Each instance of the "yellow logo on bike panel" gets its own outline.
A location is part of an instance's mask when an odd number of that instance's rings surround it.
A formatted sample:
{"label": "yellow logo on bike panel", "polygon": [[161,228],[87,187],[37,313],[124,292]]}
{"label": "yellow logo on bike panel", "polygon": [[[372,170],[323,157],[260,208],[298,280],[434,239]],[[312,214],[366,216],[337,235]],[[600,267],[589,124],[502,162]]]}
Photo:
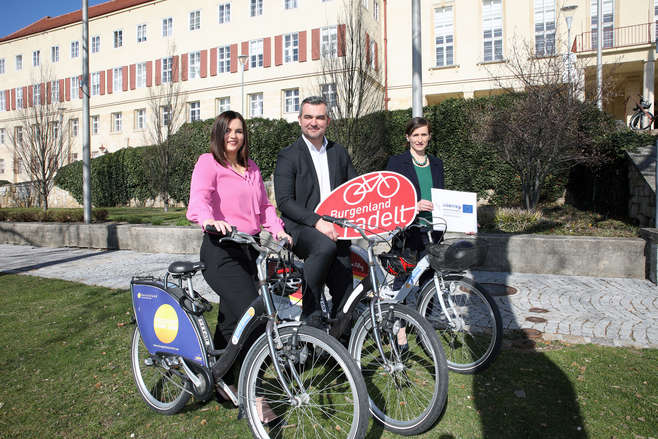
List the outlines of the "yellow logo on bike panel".
{"label": "yellow logo on bike panel", "polygon": [[157,310],[154,316],[154,332],[158,339],[163,343],[171,343],[177,336],[179,325],[178,318],[175,310],[170,304],[162,304]]}

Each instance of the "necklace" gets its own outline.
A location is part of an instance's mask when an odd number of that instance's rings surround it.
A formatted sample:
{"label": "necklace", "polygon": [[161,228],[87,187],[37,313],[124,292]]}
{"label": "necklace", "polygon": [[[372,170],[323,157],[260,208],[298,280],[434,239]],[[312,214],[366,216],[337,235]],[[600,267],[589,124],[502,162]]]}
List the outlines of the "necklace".
{"label": "necklace", "polygon": [[428,161],[428,157],[426,154],[424,161],[421,163],[417,161],[413,154],[411,154],[412,160],[416,166],[421,167],[423,167],[427,165]]}

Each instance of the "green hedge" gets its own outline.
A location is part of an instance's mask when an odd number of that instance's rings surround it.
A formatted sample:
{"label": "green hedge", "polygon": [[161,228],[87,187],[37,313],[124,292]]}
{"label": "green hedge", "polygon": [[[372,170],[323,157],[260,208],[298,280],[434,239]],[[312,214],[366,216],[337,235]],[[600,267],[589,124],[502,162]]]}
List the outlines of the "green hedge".
{"label": "green hedge", "polygon": [[[477,192],[481,198],[492,194],[491,201],[495,205],[520,206],[521,194],[519,178],[511,168],[498,158],[493,147],[477,139],[476,128],[482,119],[482,111],[493,103],[497,111],[505,111],[510,99],[507,95],[474,99],[451,99],[434,106],[424,107],[424,114],[431,122],[433,130],[429,151],[444,161],[446,186],[450,189]],[[133,198],[144,201],[154,197],[145,170],[151,146],[136,148],[127,148],[92,160],[92,203],[96,206],[122,206]],[[362,173],[384,168],[389,157],[405,149],[404,129],[411,116],[411,109],[375,113],[364,118],[356,135],[363,146],[354,153],[358,171]],[[214,119],[184,124],[173,136],[176,166],[171,177],[171,198],[178,202],[188,203],[191,174],[199,155],[209,151],[210,132]],[[250,155],[260,168],[264,179],[268,179],[273,172],[279,150],[295,140],[300,132],[297,122],[256,118],[247,120],[250,143]],[[603,133],[598,140],[610,163],[622,156],[626,146],[641,143],[647,140],[628,130],[615,133]],[[60,187],[70,192],[78,201],[82,203],[82,163],[75,162],[60,169],[55,182]],[[549,176],[542,192],[543,200],[552,200],[562,195],[567,184],[568,173]],[[340,130],[340,121],[332,121],[327,136],[331,138]],[[585,118],[606,117],[597,113],[584,115]]]}

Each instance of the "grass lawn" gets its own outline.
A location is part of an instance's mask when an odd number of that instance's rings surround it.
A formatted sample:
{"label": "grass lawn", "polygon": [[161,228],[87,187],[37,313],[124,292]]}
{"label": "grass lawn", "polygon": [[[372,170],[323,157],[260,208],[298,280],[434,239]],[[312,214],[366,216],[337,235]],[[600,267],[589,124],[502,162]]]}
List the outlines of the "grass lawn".
{"label": "grass lawn", "polygon": [[[136,391],[130,367],[129,348],[133,327],[131,320],[132,308],[128,291],[86,286],[70,282],[15,275],[3,275],[0,293],[0,365],[3,381],[0,391],[0,438],[246,438],[250,436],[245,420],[237,421],[237,409],[214,401],[204,404],[190,403],[182,413],[172,416],[161,416],[148,409]],[[584,345],[540,344],[536,350],[504,350],[490,369],[476,376],[450,375],[448,406],[440,423],[422,438],[524,438],[528,437],[591,438],[629,438],[658,436],[658,350],[641,350]],[[397,438],[373,425],[369,431],[369,437]]]}

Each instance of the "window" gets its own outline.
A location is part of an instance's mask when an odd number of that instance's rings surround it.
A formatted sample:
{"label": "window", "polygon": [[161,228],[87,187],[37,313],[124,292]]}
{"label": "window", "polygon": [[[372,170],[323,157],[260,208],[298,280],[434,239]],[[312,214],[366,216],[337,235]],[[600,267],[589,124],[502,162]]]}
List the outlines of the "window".
{"label": "window", "polygon": [[285,9],[292,9],[297,8],[297,0],[284,0],[284,5]]}
{"label": "window", "polygon": [[168,37],[173,35],[173,18],[169,17],[162,20],[162,36],[164,37]]}
{"label": "window", "polygon": [[482,29],[483,27],[483,48],[484,54],[483,58],[485,62],[490,61],[503,60],[502,39],[503,34],[502,29],[502,0],[483,0]]}
{"label": "window", "polygon": [[169,106],[162,106],[161,108],[162,122],[164,126],[168,126],[171,122],[171,107]]}
{"label": "window", "polygon": [[37,67],[38,66],[40,65],[40,50],[35,50],[37,51],[33,51],[32,56],[33,54],[33,66]]}
{"label": "window", "polygon": [[369,0],[362,0],[362,6],[367,9],[368,7]]}
{"label": "window", "polygon": [[51,62],[58,62],[59,60],[59,46],[52,46],[51,49]]}
{"label": "window", "polygon": [[330,26],[321,28],[321,53],[323,57],[337,57],[337,30],[336,26]]}
{"label": "window", "polygon": [[255,16],[259,16],[263,14],[263,0],[250,0],[250,16],[254,17]]}
{"label": "window", "polygon": [[217,98],[216,102],[217,108],[217,114],[219,114],[225,111],[229,111],[230,109],[230,97],[224,97],[220,98]]}
{"label": "window", "polygon": [[99,133],[99,116],[97,115],[93,115],[95,116],[91,116],[91,131],[92,135],[95,135]]}
{"label": "window", "polygon": [[218,73],[225,73],[230,72],[230,61],[231,55],[230,50],[230,46],[226,46],[222,47],[218,47]]}
{"label": "window", "polygon": [[[24,107],[23,102],[23,88],[19,87],[20,88],[16,88],[16,104],[17,108],[22,108]],[[38,87],[34,87],[33,90],[38,90]]]}
{"label": "window", "polygon": [[100,94],[100,72],[96,72],[91,74],[91,96],[95,96]]}
{"label": "window", "polygon": [[191,31],[200,29],[200,10],[198,10],[190,12],[189,17],[189,30]]}
{"label": "window", "polygon": [[119,67],[120,68],[114,68],[113,71],[113,91],[114,93],[118,93],[122,91],[123,87],[123,69]]}
{"label": "window", "polygon": [[22,70],[22,55],[16,55],[15,59],[16,69],[18,71]]}
{"label": "window", "polygon": [[5,128],[0,128],[0,144],[5,144]]}
{"label": "window", "polygon": [[22,126],[16,126],[14,132],[14,138],[17,144],[22,144],[23,140],[23,130]]}
{"label": "window", "polygon": [[71,156],[71,161],[77,161],[78,159],[78,153],[72,153]]}
{"label": "window", "polygon": [[138,130],[143,130],[145,127],[145,109],[138,109],[136,110],[135,111],[135,129]]}
{"label": "window", "polygon": [[298,33],[293,33],[284,35],[284,63],[294,62],[298,61],[299,57],[299,44]]}
{"label": "window", "polygon": [[200,77],[200,52],[191,52],[189,55],[189,60],[188,73],[189,79],[195,79]]}
{"label": "window", "polygon": [[122,34],[122,30],[118,30],[114,31],[114,40],[113,38],[114,44],[114,48],[118,48],[122,46],[122,39],[123,41]]}
{"label": "window", "polygon": [[146,63],[144,62],[145,63],[140,63],[136,65],[136,87],[138,88],[142,88],[146,87]]}
{"label": "window", "polygon": [[79,41],[72,41],[71,44],[71,58],[75,58],[79,57]]}
{"label": "window", "polygon": [[100,50],[100,36],[93,36],[91,42],[91,49],[92,53],[98,53]]}
{"label": "window", "polygon": [[122,114],[123,113],[120,112],[116,113],[112,113],[112,132],[121,132],[122,128]]}
{"label": "window", "polygon": [[53,134],[54,139],[58,139],[59,135],[59,123],[57,122],[53,122],[49,124],[49,126]]}
{"label": "window", "polygon": [[59,101],[59,81],[56,80],[52,82],[51,89],[51,102],[55,102]]}
{"label": "window", "polygon": [[[602,48],[611,48],[614,44],[613,30],[614,26],[614,11],[613,4],[614,0],[602,0],[602,33],[603,35]],[[591,20],[592,42],[592,49],[597,49],[598,37],[597,28],[598,30],[597,0],[591,0]]]}
{"label": "window", "polygon": [[166,83],[171,82],[172,78],[172,73],[173,59],[174,58],[171,57],[167,58],[163,58],[162,61],[161,83]]}
{"label": "window", "polygon": [[[23,164],[23,160],[20,158],[16,158],[15,162],[16,164],[16,171],[18,174],[22,174],[25,172]],[[21,140],[20,140],[22,143],[22,130],[21,133]]]}
{"label": "window", "polygon": [[263,115],[263,93],[249,94],[249,111],[250,117],[259,117]]}
{"label": "window", "polygon": [[285,96],[285,112],[288,113],[299,112],[299,89],[284,90]]}
{"label": "window", "polygon": [[369,46],[369,54],[370,60],[369,58],[371,68],[374,69],[376,68],[376,53],[375,42],[371,40],[370,39]]}
{"label": "window", "polygon": [[79,128],[79,120],[76,118],[72,119],[70,119],[70,133],[71,137],[76,137],[78,136]]}
{"label": "window", "polygon": [[229,3],[221,3],[223,4],[219,4],[218,11],[219,13],[219,17],[218,21],[220,24],[225,23],[229,23],[230,21],[231,9],[231,4]]}
{"label": "window", "polygon": [[263,67],[263,39],[255,40],[250,41],[249,50],[250,68]]}
{"label": "window", "polygon": [[[4,159],[0,159],[0,174],[4,174],[5,172],[5,161]],[[4,132],[4,129],[3,129],[0,131]],[[4,144],[4,141],[3,142]]]}
{"label": "window", "polygon": [[0,60],[0,74],[4,74],[5,72],[5,59],[3,58],[1,59]]}
{"label": "window", "polygon": [[[37,106],[41,104],[41,87],[37,85],[38,86],[33,86],[32,91],[32,97],[33,103],[36,107]],[[21,102],[22,100],[22,91],[21,93]]]}
{"label": "window", "polygon": [[189,104],[189,118],[190,122],[192,122],[200,120],[200,102],[198,101],[194,101]]}
{"label": "window", "polygon": [[436,67],[449,66],[454,64],[453,27],[453,14],[452,7],[444,7],[440,8],[436,8],[434,12],[434,23],[435,43]]}
{"label": "window", "polygon": [[146,24],[141,24],[137,26],[137,42],[139,43],[147,41],[147,37],[146,28],[147,30]]}
{"label": "window", "polygon": [[6,110],[6,96],[4,92],[0,92],[0,112],[2,112]]}
{"label": "window", "polygon": [[373,16],[376,21],[379,21],[379,4],[378,0],[375,0],[373,4]]}
{"label": "window", "polygon": [[555,54],[555,0],[534,0],[535,45],[535,56],[545,56]]}
{"label": "window", "polygon": [[79,97],[79,91],[80,87],[79,78],[78,76],[75,76],[70,78],[70,95],[71,99],[78,99]]}

